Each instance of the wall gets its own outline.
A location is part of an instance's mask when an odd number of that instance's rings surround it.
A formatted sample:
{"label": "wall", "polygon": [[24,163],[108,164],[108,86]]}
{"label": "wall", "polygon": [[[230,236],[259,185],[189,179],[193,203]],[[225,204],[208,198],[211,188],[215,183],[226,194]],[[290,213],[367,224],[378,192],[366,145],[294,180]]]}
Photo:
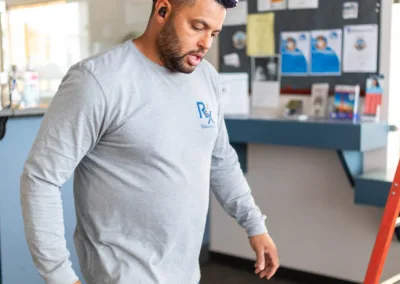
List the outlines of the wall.
{"label": "wall", "polygon": [[126,36],[132,33],[139,35],[144,31],[151,11],[151,1],[139,0],[121,0],[117,1],[99,0],[86,0],[88,7],[89,18],[88,29],[90,34],[89,39],[90,52],[93,54],[101,52],[118,44],[125,40]]}
{"label": "wall", "polygon": [[[299,270],[362,283],[369,260],[382,214],[381,208],[354,205],[354,193],[339,162],[336,152],[302,148],[261,145],[250,145],[249,149],[247,178],[257,203],[267,216],[267,226],[277,246],[282,266]],[[212,198],[210,220],[210,250],[249,259],[255,261],[255,255],[250,248],[244,231],[229,217],[224,213],[214,197]],[[400,242],[393,241],[384,271],[384,279],[399,273]]]}

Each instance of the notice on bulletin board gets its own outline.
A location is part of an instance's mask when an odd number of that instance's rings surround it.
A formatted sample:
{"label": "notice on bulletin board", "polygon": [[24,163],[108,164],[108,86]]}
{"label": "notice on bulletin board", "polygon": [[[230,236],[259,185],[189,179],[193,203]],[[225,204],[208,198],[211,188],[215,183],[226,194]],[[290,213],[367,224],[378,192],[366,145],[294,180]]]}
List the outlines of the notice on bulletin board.
{"label": "notice on bulletin board", "polygon": [[256,56],[275,55],[275,46],[274,23],[274,13],[263,13],[261,14],[252,14],[248,16],[247,33],[247,56]]}
{"label": "notice on bulletin board", "polygon": [[252,105],[254,108],[261,107],[271,107],[275,108],[279,106],[280,90],[280,84],[279,61],[279,56],[267,56],[263,57],[252,57]]}
{"label": "notice on bulletin board", "polygon": [[339,75],[341,74],[342,32],[341,28],[334,30],[319,30],[311,32],[311,75]]}
{"label": "notice on bulletin board", "polygon": [[258,11],[264,11],[279,10],[286,9],[287,7],[287,0],[258,0],[258,4],[257,2],[258,7]]}
{"label": "notice on bulletin board", "polygon": [[309,71],[310,43],[310,33],[305,31],[303,32],[282,32],[281,35],[281,72],[282,76],[307,76]]}
{"label": "notice on bulletin board", "polygon": [[317,9],[319,5],[319,0],[289,0],[288,7],[290,9]]}
{"label": "notice on bulletin board", "polygon": [[375,73],[377,70],[378,42],[378,27],[375,23],[370,25],[362,25],[344,26],[344,45],[343,68],[343,72],[358,72]]}
{"label": "notice on bulletin board", "polygon": [[224,26],[226,26],[245,25],[247,22],[248,8],[248,4],[246,0],[241,0],[234,9],[228,9],[224,23]]}

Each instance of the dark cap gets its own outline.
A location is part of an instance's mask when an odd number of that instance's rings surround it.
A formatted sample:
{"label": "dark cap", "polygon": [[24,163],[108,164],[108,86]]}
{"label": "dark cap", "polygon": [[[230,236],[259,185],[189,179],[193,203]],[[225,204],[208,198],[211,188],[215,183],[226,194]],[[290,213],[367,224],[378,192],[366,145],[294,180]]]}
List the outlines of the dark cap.
{"label": "dark cap", "polygon": [[[236,7],[237,3],[240,1],[238,0],[215,0],[226,8],[229,9],[227,8],[232,8]],[[157,2],[157,0],[153,0],[153,3]]]}

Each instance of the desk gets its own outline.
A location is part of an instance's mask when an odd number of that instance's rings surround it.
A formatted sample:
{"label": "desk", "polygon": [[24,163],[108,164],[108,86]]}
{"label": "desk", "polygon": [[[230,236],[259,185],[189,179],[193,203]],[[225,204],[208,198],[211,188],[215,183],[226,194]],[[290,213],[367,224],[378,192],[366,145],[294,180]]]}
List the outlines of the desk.
{"label": "desk", "polygon": [[[325,120],[314,120],[302,121],[280,118],[226,116],[226,122],[231,143],[237,151],[257,205],[267,216],[267,226],[278,248],[282,267],[318,274],[339,279],[360,283],[363,279],[381,218],[381,208],[355,204],[355,193],[353,184],[358,176],[363,174],[363,158],[367,152],[385,148],[389,129],[387,123],[359,123]],[[254,261],[256,256],[249,247],[246,235],[233,219],[226,216],[215,198],[212,198],[210,212],[210,251],[248,259]],[[385,270],[388,276],[398,273],[398,258],[400,247],[396,242],[392,248],[393,256],[389,257]]]}
{"label": "desk", "polygon": [[325,119],[311,119],[303,121],[282,118],[278,119],[259,116],[226,116],[226,123],[231,142],[238,154],[243,170],[247,172],[247,144],[263,144],[302,147],[332,150],[336,151],[349,179],[350,184],[354,187],[354,176],[362,174],[363,153],[369,151],[385,147],[387,143],[387,136],[390,128],[388,124],[383,122],[379,123],[342,121],[336,121]]}

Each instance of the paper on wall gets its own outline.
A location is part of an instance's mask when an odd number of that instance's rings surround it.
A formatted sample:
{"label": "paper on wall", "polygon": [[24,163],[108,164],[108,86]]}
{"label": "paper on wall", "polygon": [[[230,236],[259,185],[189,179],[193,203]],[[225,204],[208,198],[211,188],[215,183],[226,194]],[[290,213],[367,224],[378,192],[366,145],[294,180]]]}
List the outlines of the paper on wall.
{"label": "paper on wall", "polygon": [[248,9],[248,5],[246,0],[243,1],[243,0],[238,3],[236,7],[232,9],[228,9],[224,23],[224,26],[245,25],[247,22]]}
{"label": "paper on wall", "polygon": [[276,108],[279,106],[280,90],[280,84],[275,82],[252,82],[252,108],[258,108],[267,107]]}
{"label": "paper on wall", "polygon": [[378,27],[375,23],[369,25],[353,25],[344,27],[344,44],[343,67],[343,72],[377,72],[378,46]]}
{"label": "paper on wall", "polygon": [[343,19],[356,19],[358,18],[358,14],[359,6],[358,2],[347,2],[343,3]]}
{"label": "paper on wall", "polygon": [[267,56],[263,57],[252,57],[252,106],[256,108],[259,107],[272,107],[274,108],[279,106],[280,90],[280,83],[279,60],[279,56]]}
{"label": "paper on wall", "polygon": [[317,30],[311,32],[311,75],[341,75],[342,43],[342,29],[336,29],[334,30]]}
{"label": "paper on wall", "polygon": [[230,53],[232,54],[227,54],[223,56],[224,64],[227,66],[236,67],[234,68],[239,68],[240,66],[240,59],[238,54],[236,53]]}
{"label": "paper on wall", "polygon": [[288,8],[291,9],[317,9],[319,5],[319,0],[288,0]]}
{"label": "paper on wall", "polygon": [[257,2],[258,7],[258,11],[264,11],[279,10],[286,9],[287,7],[287,0],[258,0],[258,4]]}
{"label": "paper on wall", "polygon": [[261,14],[254,14],[248,15],[247,34],[247,55],[252,56],[275,55],[275,46],[274,23],[274,13],[263,13]]}
{"label": "paper on wall", "polygon": [[307,76],[309,71],[310,55],[310,33],[305,31],[298,32],[281,32],[281,41],[280,45],[281,55],[281,71],[282,75],[289,76]]}
{"label": "paper on wall", "polygon": [[222,99],[222,103],[224,115],[248,115],[250,110],[249,103],[249,81],[247,73],[220,73],[220,84]]}

